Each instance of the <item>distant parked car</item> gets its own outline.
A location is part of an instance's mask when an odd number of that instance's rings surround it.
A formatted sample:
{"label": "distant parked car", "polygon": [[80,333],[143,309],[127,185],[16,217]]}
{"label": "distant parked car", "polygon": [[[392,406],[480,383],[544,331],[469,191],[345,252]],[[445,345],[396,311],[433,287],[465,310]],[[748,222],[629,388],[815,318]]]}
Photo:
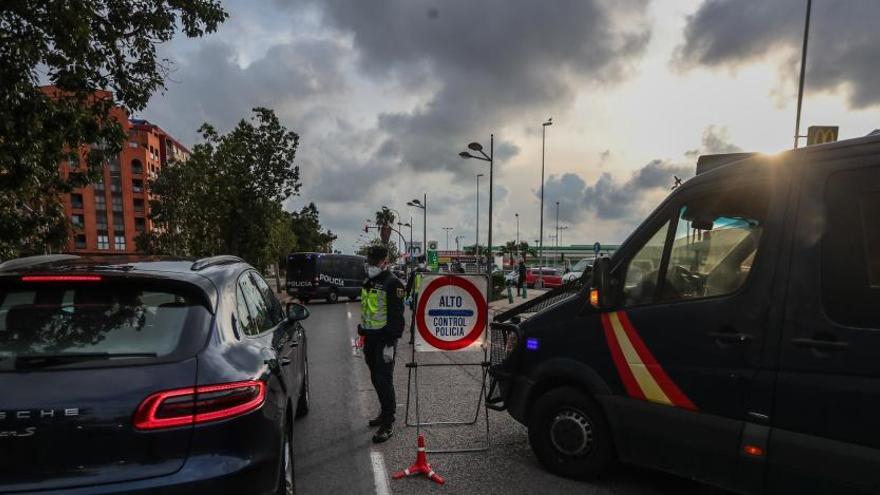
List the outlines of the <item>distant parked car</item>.
{"label": "distant parked car", "polygon": [[527,287],[532,288],[536,287],[553,288],[561,286],[563,282],[561,270],[554,268],[533,268],[528,270],[526,274],[526,281]]}
{"label": "distant parked car", "polygon": [[571,271],[570,271],[562,276],[563,283],[567,283],[581,278],[584,272],[589,270],[591,268],[593,260],[585,258],[581,260],[572,267]]}

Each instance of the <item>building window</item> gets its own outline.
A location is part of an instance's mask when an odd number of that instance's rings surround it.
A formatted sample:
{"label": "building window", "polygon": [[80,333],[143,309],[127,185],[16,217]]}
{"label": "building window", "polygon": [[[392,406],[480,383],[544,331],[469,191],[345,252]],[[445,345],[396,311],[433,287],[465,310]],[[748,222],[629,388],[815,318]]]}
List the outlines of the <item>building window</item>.
{"label": "building window", "polygon": [[132,182],[132,191],[135,193],[142,193],[143,191],[143,181],[140,179],[133,179]]}
{"label": "building window", "polygon": [[98,250],[108,250],[109,248],[109,236],[107,235],[98,235],[97,238],[97,246]]}
{"label": "building window", "polygon": [[79,227],[83,227],[84,223],[84,215],[82,214],[75,214],[71,216],[71,221],[74,226]]}
{"label": "building window", "polygon": [[125,237],[124,235],[115,235],[114,238],[114,246],[115,250],[123,250],[123,252],[126,248],[126,244]]}
{"label": "building window", "polygon": [[119,232],[124,230],[124,217],[121,213],[115,212],[113,214],[113,225],[114,231]]}
{"label": "building window", "polygon": [[132,159],[131,164],[132,174],[142,174],[143,172],[143,166],[141,161],[137,159]]}
{"label": "building window", "polygon": [[108,167],[111,173],[111,175],[118,175],[120,171],[120,166],[119,162],[118,157],[111,157],[108,161]]}
{"label": "building window", "polygon": [[115,176],[111,178],[111,192],[116,193],[122,192],[121,191],[121,178],[117,176]]}
{"label": "building window", "polygon": [[134,211],[137,213],[142,213],[144,210],[144,200],[142,199],[134,199],[133,202],[134,207]]}
{"label": "building window", "polygon": [[123,210],[123,202],[122,197],[118,196],[115,196],[111,198],[112,202],[112,210],[115,212],[122,212]]}
{"label": "building window", "polygon": [[103,177],[96,182],[95,181],[94,187],[96,192],[102,192],[105,190],[105,186]]}
{"label": "building window", "polygon": [[83,198],[82,194],[73,193],[72,195],[71,193],[71,204],[72,208],[77,209],[82,209],[83,207]]}
{"label": "building window", "polygon": [[79,234],[75,235],[75,248],[78,249],[85,249],[86,247],[86,236],[83,234]]}
{"label": "building window", "polygon": [[141,217],[135,217],[135,221],[134,226],[135,224],[135,230],[138,232],[143,232],[145,229],[145,218]]}
{"label": "building window", "polygon": [[96,209],[101,210],[106,210],[106,201],[105,197],[102,193],[101,195],[96,195],[95,198],[95,205]]}

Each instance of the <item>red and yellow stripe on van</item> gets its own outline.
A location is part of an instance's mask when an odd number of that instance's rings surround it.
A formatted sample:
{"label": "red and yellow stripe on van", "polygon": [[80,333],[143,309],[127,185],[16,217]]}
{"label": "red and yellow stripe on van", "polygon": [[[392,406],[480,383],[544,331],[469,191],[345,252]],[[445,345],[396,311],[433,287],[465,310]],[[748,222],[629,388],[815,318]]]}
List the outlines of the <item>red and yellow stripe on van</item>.
{"label": "red and yellow stripe on van", "polygon": [[670,378],[645,345],[624,310],[601,314],[604,331],[612,357],[628,395],[635,398],[696,411],[695,406]]}

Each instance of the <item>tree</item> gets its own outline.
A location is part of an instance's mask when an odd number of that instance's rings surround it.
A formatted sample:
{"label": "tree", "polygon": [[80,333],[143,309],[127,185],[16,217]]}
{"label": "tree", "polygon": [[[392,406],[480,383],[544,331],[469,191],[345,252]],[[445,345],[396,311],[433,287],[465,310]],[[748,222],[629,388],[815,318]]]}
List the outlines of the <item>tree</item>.
{"label": "tree", "polygon": [[251,120],[241,120],[229,134],[221,135],[207,123],[200,128],[204,142],[195,146],[188,162],[164,167],[156,180],[150,184],[156,199],[151,201],[151,218],[157,228],[139,239],[138,246],[176,255],[206,256],[220,254],[236,254],[261,269],[278,260],[278,247],[291,239],[289,235],[279,231],[285,223],[291,230],[281,203],[301,188],[298,167],[293,165],[298,142],[297,134],[286,129],[271,109],[255,108]]}
{"label": "tree", "polygon": [[302,252],[332,252],[332,245],[337,237],[331,230],[324,230],[319,221],[319,213],[314,203],[310,203],[297,212],[289,213],[290,225],[297,239],[295,251]]}
{"label": "tree", "polygon": [[394,261],[398,259],[400,255],[400,253],[395,243],[387,243],[382,241],[381,238],[374,238],[367,243],[362,245],[358,249],[356,254],[363,256],[367,255],[370,248],[376,246],[383,246],[388,249],[388,261]]}
{"label": "tree", "polygon": [[388,244],[393,228],[392,226],[396,220],[396,215],[389,209],[385,207],[375,213],[375,221],[380,230],[380,238],[384,244]]}
{"label": "tree", "polygon": [[[61,247],[67,238],[69,225],[59,200],[60,195],[90,182],[107,158],[118,155],[125,141],[115,104],[130,112],[142,110],[152,94],[162,87],[169,72],[168,61],[157,57],[157,45],[171,40],[179,30],[187,37],[198,37],[214,31],[228,17],[218,0],[154,0],[147,2],[132,0],[3,0],[0,7],[0,179],[0,259]],[[66,160],[78,165],[80,158],[86,159],[87,167],[64,176],[59,173],[59,162]],[[39,83],[54,84],[54,89],[38,88]]]}

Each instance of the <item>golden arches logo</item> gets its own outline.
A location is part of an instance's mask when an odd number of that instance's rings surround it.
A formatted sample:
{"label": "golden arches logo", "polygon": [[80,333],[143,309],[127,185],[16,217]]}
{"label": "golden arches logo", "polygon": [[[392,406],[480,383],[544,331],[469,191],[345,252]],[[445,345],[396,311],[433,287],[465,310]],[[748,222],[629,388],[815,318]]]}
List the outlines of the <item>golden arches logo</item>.
{"label": "golden arches logo", "polygon": [[807,141],[807,145],[814,145],[835,142],[838,140],[838,136],[839,126],[811,126],[808,128]]}

